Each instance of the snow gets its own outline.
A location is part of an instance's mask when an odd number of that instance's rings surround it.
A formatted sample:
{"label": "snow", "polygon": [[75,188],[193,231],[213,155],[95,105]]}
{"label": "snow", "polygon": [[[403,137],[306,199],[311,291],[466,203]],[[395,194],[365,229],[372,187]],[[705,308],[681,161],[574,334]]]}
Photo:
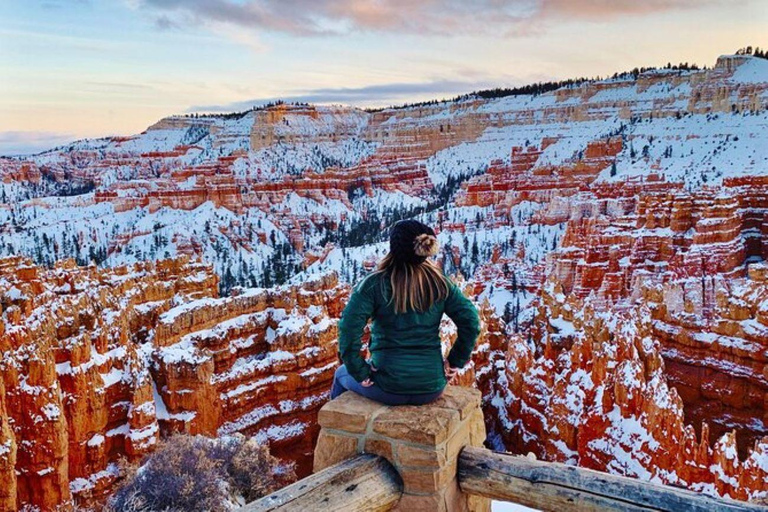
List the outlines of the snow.
{"label": "snow", "polygon": [[4,457],[11,452],[12,446],[12,441],[13,440],[9,439],[4,442],[0,444],[0,457]]}
{"label": "snow", "polygon": [[170,419],[170,415],[162,397],[158,391],[157,386],[153,378],[151,384],[153,393],[153,397],[155,405],[156,417],[159,420],[166,420]]}
{"label": "snow", "polygon": [[[610,177],[610,169],[605,169],[598,179],[606,181],[618,181],[628,179],[642,179],[648,175],[651,164],[658,168],[656,172],[665,176],[666,180],[683,182],[691,189],[696,189],[706,184],[713,185],[721,183],[723,178],[750,175],[765,175],[768,171],[768,146],[755,142],[768,127],[768,115],[762,113],[757,115],[721,114],[688,114],[679,119],[672,116],[642,120],[627,127],[628,143],[618,156],[616,176]],[[647,146],[647,158],[641,155]],[[633,149],[636,156],[630,155]]]}
{"label": "snow", "polygon": [[[768,112],[760,111],[690,113],[689,103],[711,76],[720,76],[717,89],[731,95],[721,103],[741,105],[753,89],[761,102],[768,98],[762,84],[768,82],[768,61],[744,56],[732,75],[721,68],[703,73],[651,69],[641,82],[623,77],[553,93],[444,104],[425,108],[382,111],[383,125],[372,125],[370,115],[352,108],[320,107],[311,115],[291,109],[275,123],[264,123],[260,110],[231,118],[170,118],[131,138],[80,141],[30,159],[55,171],[72,171],[70,149],[87,151],[82,170],[99,183],[97,193],[109,189],[123,200],[145,201],[158,192],[193,191],[210,183],[204,174],[173,181],[173,173],[217,164],[219,157],[231,157],[234,183],[245,192],[254,183],[295,183],[275,196],[247,198],[233,211],[209,201],[189,210],[153,205],[122,210],[109,203],[97,203],[98,194],[36,197],[26,184],[0,182],[0,189],[12,199],[0,211],[0,225],[16,225],[0,234],[0,252],[41,258],[44,265],[78,252],[85,260],[92,251],[103,251],[105,267],[192,253],[213,265],[220,277],[232,271],[249,287],[261,283],[273,259],[284,256],[298,268],[307,254],[291,250],[289,237],[298,232],[310,253],[321,257],[289,279],[296,284],[335,270],[343,282],[357,282],[365,273],[364,266],[387,254],[386,229],[397,217],[416,213],[423,222],[446,227],[438,233],[441,245],[464,256],[452,273],[461,272],[472,286],[482,285],[479,302],[487,301],[500,316],[509,304],[517,309],[519,322],[531,321],[536,305],[534,292],[565,231],[565,224],[540,224],[536,216],[583,218],[598,215],[620,217],[635,199],[596,204],[588,191],[566,199],[511,201],[503,208],[458,206],[459,183],[476,176],[481,181],[494,160],[509,164],[511,148],[539,149],[545,137],[549,143],[535,162],[536,171],[576,162],[590,142],[618,135],[625,141],[613,174],[610,164],[599,175],[596,183],[643,182],[655,173],[692,191],[719,184],[728,177],[768,175]],[[173,306],[159,317],[161,326],[174,333],[209,308],[228,313],[226,321],[181,337],[174,345],[153,349],[151,342],[142,347],[142,357],[168,364],[211,365],[214,356],[206,347],[226,338],[234,361],[227,371],[210,378],[225,400],[235,405],[258,394],[260,389],[296,377],[311,380],[333,369],[336,363],[275,376],[272,368],[320,352],[314,345],[295,355],[282,343],[300,334],[311,340],[334,326],[323,307],[313,306],[303,313],[288,306],[240,316],[234,298],[188,300],[181,293],[172,301],[156,301],[135,306],[137,315],[151,315]],[[589,447],[612,457],[611,471],[674,482],[677,474],[656,473],[635,447],[659,447],[641,418],[623,418],[616,409],[607,413],[608,436]],[[268,420],[315,408],[328,394],[320,393],[303,400],[288,400],[239,411],[218,433],[251,429],[264,441],[305,436],[308,425],[298,421],[277,427]],[[396,157],[408,134],[387,140],[379,131],[402,134],[473,117],[487,121],[487,128],[460,143],[438,145],[439,151]],[[328,193],[301,188],[319,176],[362,175],[362,181],[411,165],[427,174],[423,191],[414,192],[407,182],[357,191],[341,187]],[[115,349],[74,366],[67,361],[56,365],[58,376],[76,376],[99,368],[105,389],[132,380],[124,349]],[[588,389],[601,396],[603,389],[594,389],[589,372],[569,369],[556,376],[568,391],[547,406],[564,408],[574,426],[582,420]],[[765,352],[754,340],[765,336],[768,328],[753,318],[739,321],[745,338],[715,335],[705,329],[690,336],[693,342],[706,346],[717,344],[732,352]],[[482,371],[500,371],[498,386],[487,403],[499,411],[501,426],[512,431],[520,420],[504,415],[513,400],[507,376],[520,372],[514,359],[506,363],[503,354],[490,354],[495,365]],[[639,229],[619,222],[605,234],[642,244],[678,236],[689,242],[695,230],[678,235],[667,228]],[[127,401],[119,406],[134,412],[153,412],[158,421],[191,421],[195,411],[170,412],[156,383],[152,381],[153,400],[133,409]],[[157,423],[133,430],[128,423],[91,437],[88,446],[100,446],[107,437],[126,436],[136,442],[154,442]],[[643,390],[661,408],[682,407],[663,380],[654,375]],[[637,364],[607,364],[630,394],[643,391]],[[697,299],[699,291],[681,291],[667,300],[669,311],[696,326],[701,312],[685,312],[685,299]],[[381,219],[379,230],[354,247],[342,247],[337,234]],[[737,377],[755,373],[747,365],[706,357],[700,364]],[[578,322],[559,316],[548,319],[556,336],[579,337]],[[497,256],[510,262],[516,285],[489,265],[492,247],[504,247]],[[96,328],[109,337],[120,305],[107,306]],[[437,205],[426,188],[457,186],[452,200]],[[546,368],[538,367],[522,375],[527,385],[539,387]],[[573,462],[577,456],[563,441],[552,441],[564,461]],[[549,428],[551,419],[524,402],[519,407]],[[34,396],[58,391],[21,381],[22,390]],[[21,289],[2,285],[4,294],[11,302],[26,299]],[[63,280],[47,293],[84,293]],[[717,221],[704,219],[695,228],[719,233]],[[39,418],[55,421],[62,412],[53,404]],[[116,287],[141,276],[131,273],[111,278]],[[653,329],[675,335],[679,328],[656,321]],[[652,272],[663,272],[665,263],[638,262]],[[515,505],[494,503],[494,511],[525,510]],[[72,490],[92,487],[91,480],[75,479]],[[525,354],[529,347],[522,342],[504,348]],[[562,303],[567,297],[546,285],[544,290]],[[465,256],[475,242],[479,249],[476,263]],[[662,354],[673,360],[687,357],[673,348]],[[205,271],[186,278],[192,284],[209,278]],[[253,288],[240,297],[255,299],[264,290]],[[718,249],[740,251],[745,240]],[[650,338],[642,340],[644,350],[657,350]],[[756,228],[742,237],[754,240],[761,235]],[[588,263],[582,258],[577,265],[599,267],[608,263]],[[253,354],[266,341],[271,351]],[[634,263],[625,257],[618,262],[624,269]],[[738,419],[723,417],[721,423],[736,423]],[[147,159],[149,152],[169,153]],[[697,112],[711,107],[706,99]],[[610,356],[613,346],[599,348]],[[756,462],[768,466],[765,454]],[[618,324],[605,321],[609,331]]]}
{"label": "snow", "polygon": [[[686,114],[688,101],[708,72],[652,70],[645,75],[659,81],[647,86],[626,77],[592,84],[597,93],[586,97],[587,85],[574,88],[566,99],[556,93],[498,98],[480,102],[441,103],[429,108],[386,110],[376,114],[385,120],[381,127],[370,125],[370,115],[357,109],[342,107],[287,107],[277,123],[265,124],[263,111],[248,111],[241,116],[201,118],[171,117],[128,139],[81,140],[58,150],[31,157],[36,164],[67,170],[73,149],[106,155],[116,162],[96,171],[102,186],[117,193],[143,196],[164,186],[186,191],[197,182],[193,175],[177,183],[170,179],[171,172],[199,165],[215,164],[219,157],[232,156],[232,171],[240,186],[247,188],[251,182],[289,180],[310,169],[314,172],[359,172],[358,165],[373,173],[385,173],[405,163],[425,169],[432,184],[441,187],[451,178],[465,179],[485,172],[493,159],[509,163],[511,147],[537,147],[545,137],[553,142],[541,154],[536,167],[570,162],[589,142],[620,132],[627,143],[617,160],[617,176],[610,176],[610,167],[602,172],[598,181],[644,180],[651,171],[682,182],[692,189],[721,182],[725,177],[768,174],[768,144],[762,143],[768,126],[768,115],[763,111],[752,114]],[[395,210],[402,213],[427,206],[427,198],[397,186],[393,189],[373,188],[372,194],[353,198],[351,208],[345,197],[291,191],[265,206],[234,212],[209,202],[190,210],[167,208],[135,208],[117,212],[111,203],[96,203],[94,192],[71,197],[20,198],[14,212],[19,229],[3,235],[0,251],[35,257],[44,237],[49,240],[50,251],[41,254],[45,264],[73,254],[71,240],[78,239],[81,258],[98,249],[108,256],[104,264],[111,266],[179,255],[194,247],[203,260],[211,262],[221,277],[231,270],[240,284],[258,285],[264,275],[264,263],[277,252],[271,238],[279,245],[288,242],[287,233],[299,222],[306,246],[315,250],[324,238],[319,226],[331,220],[348,227],[373,211]],[[444,147],[432,155],[365,167],[369,159],[392,149],[394,133],[458,121],[461,116],[488,116],[490,125],[475,138]],[[362,275],[350,268],[370,257],[381,257],[381,248],[375,240],[340,256],[338,247],[326,260],[314,263],[301,278],[331,269],[341,270],[344,281],[355,281]],[[713,79],[758,85],[765,82],[766,60],[739,56],[743,62],[732,75],[712,73]],[[170,170],[160,176],[143,166],[123,163],[149,152],[175,152],[181,143],[186,145],[180,155],[155,158]],[[275,141],[265,147],[251,146],[252,129],[264,129]],[[589,115],[577,122],[563,117],[566,108],[583,108]],[[625,105],[644,118],[633,122],[624,117],[619,105]],[[462,217],[466,213],[450,202],[441,213]],[[373,130],[391,130],[392,135],[384,144]],[[11,221],[10,210],[0,209],[0,224]],[[3,184],[3,190],[22,192],[23,185]],[[262,243],[253,233],[266,234],[268,243]],[[732,101],[741,101],[734,90]],[[297,263],[301,255],[291,255]]]}
{"label": "snow", "polygon": [[219,302],[218,299],[208,298],[201,299],[177,306],[159,316],[159,323],[164,324],[171,325],[180,317],[196,310],[201,310],[207,307],[213,306]]}
{"label": "snow", "polygon": [[648,481],[654,480],[653,468],[643,450],[654,451],[660,446],[643,424],[643,419],[632,416],[624,418],[618,405],[614,405],[613,409],[607,414],[609,426],[604,437],[589,442],[590,448],[604,453],[609,457],[608,470],[614,473],[636,477]]}
{"label": "snow", "polygon": [[94,488],[98,485],[100,481],[105,479],[114,480],[119,474],[119,466],[115,463],[109,463],[106,469],[97,472],[91,475],[87,478],[75,478],[70,481],[70,491],[74,494],[79,494]]}
{"label": "snow", "polygon": [[113,368],[106,374],[101,374],[103,382],[105,388],[111,387],[113,385],[123,381],[127,379],[127,374],[126,376],[125,371],[119,368]]}
{"label": "snow", "polygon": [[106,432],[106,437],[125,436],[130,432],[130,425],[126,423],[126,424],[121,425],[110,430]]}
{"label": "snow", "polygon": [[268,385],[286,381],[288,376],[282,375],[272,375],[246,384],[242,384],[231,390],[221,395],[222,400],[230,400],[244,394],[258,389]]}
{"label": "snow", "polygon": [[491,511],[494,512],[534,512],[539,509],[530,508],[518,504],[505,502],[493,501]]}
{"label": "snow", "polygon": [[309,396],[304,398],[299,401],[291,400],[282,400],[279,404],[279,409],[273,405],[269,404],[251,410],[234,420],[223,424],[217,431],[218,435],[227,435],[253,427],[266,419],[281,415],[296,413],[308,410],[328,400],[329,390],[318,394]]}
{"label": "snow", "polygon": [[14,286],[5,292],[5,295],[9,301],[16,301],[23,300],[27,298],[20,289]]}
{"label": "snow", "polygon": [[46,418],[50,421],[54,421],[58,419],[61,415],[61,411],[59,407],[52,403],[48,403],[42,407],[41,411]]}
{"label": "snow", "polygon": [[768,83],[768,59],[753,57],[749,57],[745,56],[746,61],[738,66],[730,80],[745,84],[761,84]]}
{"label": "snow", "polygon": [[159,431],[158,424],[155,422],[153,422],[148,425],[140,429],[132,429],[128,435],[129,439],[134,442],[145,441],[145,443],[150,444],[156,441],[156,436]]}
{"label": "snow", "polygon": [[158,348],[156,351],[158,358],[168,365],[183,363],[191,365],[200,365],[210,360],[211,356],[203,350],[198,348],[195,344],[193,337],[195,333],[182,337],[182,340],[170,346]]}
{"label": "snow", "polygon": [[283,425],[271,425],[258,431],[254,436],[258,443],[266,443],[274,441],[279,441],[283,442],[287,440],[302,438],[310,427],[305,423],[300,421],[293,421]]}
{"label": "snow", "polygon": [[243,357],[238,358],[227,372],[215,375],[212,380],[212,383],[227,382],[227,381],[238,380],[243,377],[256,372],[263,372],[273,365],[278,363],[292,360],[296,358],[292,353],[282,350],[275,350],[265,354],[260,354]]}
{"label": "snow", "polygon": [[105,441],[105,437],[103,435],[99,434],[94,434],[88,441],[86,444],[90,447],[94,447],[102,445]]}

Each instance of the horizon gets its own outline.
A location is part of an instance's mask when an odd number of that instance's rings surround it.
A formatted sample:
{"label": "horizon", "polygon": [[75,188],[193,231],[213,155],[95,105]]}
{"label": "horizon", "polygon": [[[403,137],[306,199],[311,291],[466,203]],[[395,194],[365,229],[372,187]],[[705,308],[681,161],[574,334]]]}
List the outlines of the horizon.
{"label": "horizon", "polygon": [[[139,135],[161,120],[174,117],[187,118],[197,115],[201,117],[222,117],[241,114],[245,115],[250,111],[268,109],[279,105],[296,106],[348,108],[370,113],[380,111],[412,108],[431,103],[446,103],[471,99],[476,94],[497,89],[507,89],[504,85],[492,87],[472,91],[460,92],[453,97],[435,98],[430,98],[408,103],[407,102],[382,106],[364,105],[356,105],[344,103],[318,102],[306,102],[290,100],[285,100],[281,98],[267,99],[265,103],[248,106],[244,104],[242,109],[184,112],[172,113],[149,123],[141,132],[131,133],[113,133],[100,136],[89,137],[67,140],[54,146],[46,147],[34,153],[0,154],[0,158],[4,157],[9,158],[31,156],[57,149],[82,140],[91,140],[108,139],[114,137],[127,137]],[[557,82],[572,80],[577,83],[592,82],[611,79],[611,76],[582,77],[566,78]],[[696,68],[688,71],[699,71],[709,69],[711,65],[701,65],[697,63],[679,63],[671,65],[674,67],[683,64],[687,64]],[[616,74],[628,73],[633,69],[663,69],[665,65],[656,66],[640,66],[616,72]],[[546,82],[535,82],[514,87],[524,87],[548,83]],[[502,95],[497,97],[485,98],[484,101],[492,101],[508,95]],[[732,54],[721,54],[717,57],[727,56]]]}
{"label": "horizon", "polygon": [[[397,0],[322,2],[259,0],[114,0],[98,3],[88,0],[37,0],[33,2],[0,5],[0,14],[7,23],[0,31],[0,58],[6,79],[0,81],[0,156],[32,154],[81,139],[138,134],[160,119],[174,115],[239,112],[267,103],[281,101],[375,109],[427,101],[441,101],[480,90],[518,87],[535,83],[607,76],[637,67],[661,67],[683,63],[712,67],[716,58],[750,45],[767,46],[762,29],[768,21],[768,6],[749,0],[736,7],[725,1],[658,0],[640,5],[626,0],[613,2],[546,0],[483,1],[468,6],[454,0],[411,2]],[[656,30],[653,38],[646,37],[649,24]]]}

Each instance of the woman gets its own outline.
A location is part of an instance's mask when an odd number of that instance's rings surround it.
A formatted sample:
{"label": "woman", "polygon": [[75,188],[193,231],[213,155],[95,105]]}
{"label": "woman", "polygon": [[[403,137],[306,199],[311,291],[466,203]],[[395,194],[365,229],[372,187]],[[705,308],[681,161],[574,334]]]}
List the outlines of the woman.
{"label": "woman", "polygon": [[[348,390],[388,405],[417,405],[431,402],[438,398],[446,385],[468,361],[479,333],[479,320],[476,308],[429,258],[438,253],[438,243],[433,229],[415,220],[403,220],[394,225],[390,237],[390,251],[379,264],[377,270],[363,280],[354,290],[339,322],[339,350],[343,363],[336,372],[331,393],[331,399]],[[458,337],[444,362],[442,355],[439,326],[444,312],[457,326]],[[369,347],[372,360],[366,361],[361,355],[361,337],[368,320],[373,318]]]}

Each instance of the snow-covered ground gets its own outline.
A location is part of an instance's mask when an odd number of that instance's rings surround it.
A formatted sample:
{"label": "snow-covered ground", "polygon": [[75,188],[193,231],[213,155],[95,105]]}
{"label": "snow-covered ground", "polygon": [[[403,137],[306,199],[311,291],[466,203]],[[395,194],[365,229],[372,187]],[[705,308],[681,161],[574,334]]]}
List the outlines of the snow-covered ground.
{"label": "snow-covered ground", "polygon": [[[311,169],[317,176],[330,171],[361,176],[361,182],[333,181],[310,193],[289,189],[236,211],[208,202],[190,210],[136,206],[120,212],[109,202],[96,203],[93,190],[68,197],[56,192],[64,185],[53,180],[34,186],[22,180],[0,179],[0,255],[23,254],[46,266],[66,257],[109,266],[192,253],[214,264],[226,290],[234,286],[265,286],[330,270],[339,271],[342,280],[353,282],[364,274],[363,263],[383,257],[387,227],[399,218],[417,215],[428,224],[448,223],[467,226],[461,230],[447,228],[440,233],[440,242],[463,255],[457,268],[448,268],[470,279],[491,257],[494,246],[502,246],[501,257],[510,258],[521,251],[518,273],[522,279],[559,244],[565,225],[532,224],[529,217],[543,204],[524,201],[511,209],[507,225],[492,222],[494,208],[460,207],[450,198],[436,199],[437,191],[447,186],[454,192],[464,180],[485,173],[495,159],[509,164],[512,147],[543,149],[535,165],[544,177],[549,167],[577,164],[590,143],[620,136],[624,144],[614,163],[600,172],[597,182],[642,181],[653,173],[692,189],[720,184],[727,177],[768,174],[768,88],[768,60],[736,56],[733,62],[741,62],[733,75],[719,69],[707,71],[651,70],[636,81],[629,75],[536,95],[509,96],[481,101],[463,101],[371,113],[348,107],[295,107],[278,114],[262,110],[227,116],[166,118],[135,136],[78,141],[26,159],[63,180],[71,175],[92,179],[97,193],[107,190],[123,198],[155,192],[170,184],[170,192],[191,193],[205,181],[195,175],[174,181],[171,175],[202,165],[216,167],[223,156],[231,159],[230,176],[245,195],[254,182],[282,182]],[[484,129],[476,136],[462,137],[432,153],[407,153],[418,132],[443,131],[443,126],[470,124],[480,118]],[[387,174],[404,162],[426,172],[434,193],[407,182],[369,188],[366,196],[360,183],[372,179],[368,172]],[[526,296],[496,287],[483,295],[500,311],[508,304],[526,306]],[[387,154],[372,170],[355,168],[383,151]],[[318,255],[331,251],[304,269],[306,252]],[[304,248],[295,249],[297,236]]]}
{"label": "snow-covered ground", "polygon": [[492,512],[537,512],[537,509],[534,509],[517,504],[505,502],[494,501],[492,504]]}

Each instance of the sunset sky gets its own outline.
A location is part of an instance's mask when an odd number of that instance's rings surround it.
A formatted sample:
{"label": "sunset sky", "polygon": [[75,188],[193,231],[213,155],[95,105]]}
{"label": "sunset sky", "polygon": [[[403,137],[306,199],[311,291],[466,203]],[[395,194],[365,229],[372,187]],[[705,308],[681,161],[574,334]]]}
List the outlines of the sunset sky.
{"label": "sunset sky", "polygon": [[768,48],[768,0],[425,0],[0,0],[0,155],[37,151],[78,138],[140,132],[161,117],[176,113],[241,110],[275,99],[376,106],[452,96],[481,88],[521,85],[535,81],[610,74],[635,67],[688,61],[711,66],[718,55],[750,44]]}

